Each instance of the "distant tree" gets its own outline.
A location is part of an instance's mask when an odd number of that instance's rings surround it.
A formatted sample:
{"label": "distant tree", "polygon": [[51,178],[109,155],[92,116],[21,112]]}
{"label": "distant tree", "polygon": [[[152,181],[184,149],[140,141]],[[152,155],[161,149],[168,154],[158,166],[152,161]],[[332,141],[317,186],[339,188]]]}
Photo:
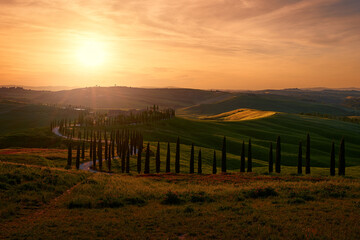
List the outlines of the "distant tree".
{"label": "distant tree", "polygon": [[156,158],[156,173],[160,173],[160,145],[159,141],[157,145]]}
{"label": "distant tree", "polygon": [[189,173],[192,174],[194,173],[194,145],[192,142],[190,157],[190,169]]}
{"label": "distant tree", "polygon": [[130,171],[130,153],[131,149],[129,148],[126,155],[126,173],[129,173]]}
{"label": "distant tree", "polygon": [[92,137],[90,141],[89,152],[89,157],[91,161],[92,159],[92,154],[93,148],[93,144]]}
{"label": "distant tree", "polygon": [[69,142],[68,147],[68,156],[67,167],[70,168],[71,168],[72,162],[72,144],[73,143]]}
{"label": "distant tree", "polygon": [[166,163],[166,173],[169,173],[170,171],[170,143],[168,142],[167,148]]}
{"label": "distant tree", "polygon": [[217,163],[216,156],[216,152],[214,149],[213,160],[213,169],[212,173],[215,174],[217,173]]}
{"label": "distant tree", "polygon": [[331,152],[330,161],[330,174],[331,176],[335,176],[335,164],[336,166],[335,159],[335,145],[333,141],[332,144]]}
{"label": "distant tree", "polygon": [[111,141],[110,144],[108,146],[108,158],[107,162],[108,166],[108,171],[111,172],[112,159],[111,156],[110,152],[111,150]]}
{"label": "distant tree", "polygon": [[198,159],[198,174],[202,174],[202,158],[201,149],[199,150]]}
{"label": "distant tree", "polygon": [[248,165],[247,172],[252,172],[252,154],[251,143],[251,139],[249,139],[248,150]]}
{"label": "distant tree", "polygon": [[269,164],[268,168],[270,174],[271,173],[273,172],[273,149],[272,142],[270,143],[269,154]]}
{"label": "distant tree", "polygon": [[83,141],[82,144],[81,157],[84,162],[85,156],[85,141]]}
{"label": "distant tree", "polygon": [[281,141],[280,136],[278,136],[277,141],[276,152],[276,156],[275,171],[278,173],[282,172],[281,171]]}
{"label": "distant tree", "polygon": [[76,164],[76,169],[79,169],[80,163],[80,144],[81,143],[77,144],[77,149]]}
{"label": "distant tree", "polygon": [[[125,171],[126,165],[125,167],[126,163],[126,147],[128,147],[128,146],[125,142],[123,145],[121,156],[121,170],[123,174]],[[109,157],[111,154],[111,148],[112,150],[111,145],[112,144],[110,141],[109,148]]]}
{"label": "distant tree", "polygon": [[93,162],[93,169],[96,169],[96,138],[94,135],[93,146],[93,151],[92,155],[93,159],[92,158]]}
{"label": "distant tree", "polygon": [[245,144],[243,140],[242,147],[241,155],[240,168],[240,172],[245,172],[245,164],[246,166],[245,159]]}
{"label": "distant tree", "polygon": [[306,174],[310,174],[310,136],[311,135],[307,134],[307,138],[306,151]]}
{"label": "distant tree", "polygon": [[141,171],[141,163],[142,151],[142,147],[143,149],[142,143],[140,143],[138,149],[137,164],[137,171],[140,175]]}
{"label": "distant tree", "polygon": [[179,137],[178,137],[176,145],[176,149],[175,164],[175,171],[176,173],[180,173],[180,141]]}
{"label": "distant tree", "polygon": [[102,142],[101,138],[99,138],[98,143],[98,156],[99,166],[99,170],[102,171]]}
{"label": "distant tree", "polygon": [[223,139],[222,152],[222,157],[221,161],[222,171],[224,173],[226,173],[227,168],[226,163],[227,159],[226,161],[226,138],[225,135]]}
{"label": "distant tree", "polygon": [[338,175],[343,176],[345,175],[345,142],[343,137],[340,144],[339,158],[339,162]]}
{"label": "distant tree", "polygon": [[298,174],[302,174],[302,143],[300,140],[299,144],[298,155]]}
{"label": "distant tree", "polygon": [[146,152],[145,162],[145,166],[144,173],[146,174],[150,173],[150,146],[148,142]]}

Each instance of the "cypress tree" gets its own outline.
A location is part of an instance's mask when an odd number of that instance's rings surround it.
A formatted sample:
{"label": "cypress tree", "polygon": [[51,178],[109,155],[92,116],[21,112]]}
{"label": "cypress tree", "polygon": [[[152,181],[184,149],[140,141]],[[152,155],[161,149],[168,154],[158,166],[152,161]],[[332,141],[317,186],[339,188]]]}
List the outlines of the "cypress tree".
{"label": "cypress tree", "polygon": [[226,167],[227,169],[226,164],[226,139],[225,135],[223,139],[222,152],[222,156],[221,163],[222,169],[222,173],[226,173]]}
{"label": "cypress tree", "polygon": [[[129,146],[124,144],[122,151],[121,158],[121,170],[123,174],[125,171],[125,166],[126,150],[126,145],[127,147]],[[110,141],[109,150],[109,155],[111,155],[111,143]]]}
{"label": "cypress tree", "polygon": [[192,143],[190,158],[190,174],[193,174],[194,172],[194,144]]}
{"label": "cypress tree", "polygon": [[129,148],[127,152],[126,159],[126,173],[129,173],[130,171],[130,154],[131,148]]}
{"label": "cypress tree", "polygon": [[241,155],[240,170],[240,172],[245,172],[245,144],[243,140]]}
{"label": "cypress tree", "polygon": [[251,143],[251,139],[249,139],[248,150],[248,165],[247,172],[252,172],[252,156]]}
{"label": "cypress tree", "polygon": [[141,143],[139,146],[137,160],[137,171],[140,175],[141,169],[141,161],[142,149],[143,147]]}
{"label": "cypress tree", "polygon": [[89,157],[91,161],[92,157],[92,153],[93,147],[92,148],[93,144],[92,137],[90,141],[89,152]]}
{"label": "cypress tree", "polygon": [[299,144],[298,157],[298,174],[302,174],[302,143],[300,140]]}
{"label": "cypress tree", "polygon": [[330,161],[330,174],[331,176],[335,176],[335,163],[336,165],[335,160],[335,145],[333,141],[332,144],[331,152]]}
{"label": "cypress tree", "polygon": [[102,143],[101,138],[99,138],[98,145],[98,156],[99,166],[99,170],[102,171]]}
{"label": "cypress tree", "polygon": [[109,150],[108,148],[108,162],[107,160],[108,167],[108,171],[111,172],[111,166],[112,162],[110,150],[111,148],[111,142],[108,146]]}
{"label": "cypress tree", "polygon": [[84,162],[85,156],[85,141],[83,141],[82,144],[82,148],[81,157]]}
{"label": "cypress tree", "polygon": [[276,156],[275,171],[278,173],[282,172],[281,171],[281,141],[280,136],[278,136],[277,141],[276,152]]}
{"label": "cypress tree", "polygon": [[146,174],[150,173],[150,147],[148,142],[146,151],[145,166],[144,173]]}
{"label": "cypress tree", "polygon": [[93,168],[95,171],[96,167],[96,138],[94,135],[93,147],[93,151],[92,155],[93,159]]}
{"label": "cypress tree", "polygon": [[339,164],[338,175],[343,176],[345,175],[345,145],[344,138],[342,138],[340,145],[339,160]]}
{"label": "cypress tree", "polygon": [[80,163],[80,142],[77,146],[77,150],[76,163],[76,169],[79,169]]}
{"label": "cypress tree", "polygon": [[175,171],[176,173],[180,173],[180,142],[179,137],[178,137],[176,145],[176,150],[175,165]]}
{"label": "cypress tree", "polygon": [[270,143],[269,156],[269,164],[268,169],[269,167],[269,173],[272,173],[273,171],[273,149],[272,142]]}
{"label": "cypress tree", "polygon": [[170,171],[170,143],[168,142],[167,148],[166,163],[166,173],[169,173]]}
{"label": "cypress tree", "polygon": [[202,174],[202,158],[201,149],[199,150],[198,159],[198,174]]}
{"label": "cypress tree", "polygon": [[213,169],[212,173],[215,174],[217,173],[217,163],[216,156],[216,152],[214,149],[213,160]]}
{"label": "cypress tree", "polygon": [[156,173],[160,173],[160,145],[159,141],[157,145],[156,158]]}
{"label": "cypress tree", "polygon": [[68,149],[68,156],[67,167],[70,168],[71,168],[72,160],[72,144],[73,143],[69,142]]}
{"label": "cypress tree", "polygon": [[306,151],[306,174],[310,174],[310,136],[311,135],[307,134],[307,138]]}

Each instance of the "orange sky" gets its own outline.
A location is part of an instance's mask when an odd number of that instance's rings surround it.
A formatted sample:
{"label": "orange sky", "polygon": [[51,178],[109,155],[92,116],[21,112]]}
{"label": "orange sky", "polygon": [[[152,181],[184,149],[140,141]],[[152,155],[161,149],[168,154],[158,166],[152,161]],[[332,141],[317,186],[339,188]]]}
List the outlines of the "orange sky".
{"label": "orange sky", "polygon": [[[254,89],[300,87],[360,87],[360,0],[354,0],[177,0],[30,0],[0,0],[0,85],[54,86],[104,86],[113,85],[166,87],[170,86],[198,88],[239,89]],[[104,56],[102,64],[94,66],[84,64],[77,55],[82,47],[89,42],[95,42],[100,45]],[[91,53],[82,57],[92,61]]]}

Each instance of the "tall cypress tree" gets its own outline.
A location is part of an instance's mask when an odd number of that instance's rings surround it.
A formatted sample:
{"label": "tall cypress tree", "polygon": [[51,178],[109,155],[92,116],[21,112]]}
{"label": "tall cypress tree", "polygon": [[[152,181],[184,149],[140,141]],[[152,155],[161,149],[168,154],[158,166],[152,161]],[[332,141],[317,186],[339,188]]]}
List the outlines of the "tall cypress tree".
{"label": "tall cypress tree", "polygon": [[93,144],[92,137],[91,137],[89,149],[89,157],[91,161],[92,159]]}
{"label": "tall cypress tree", "polygon": [[93,159],[92,158],[93,162],[93,169],[96,170],[96,138],[94,135],[93,146],[93,151],[92,155]]}
{"label": "tall cypress tree", "polygon": [[126,159],[126,173],[129,173],[130,171],[130,154],[131,148],[129,148],[127,152]]}
{"label": "tall cypress tree", "polygon": [[189,173],[192,174],[194,173],[194,144],[192,143],[191,151],[190,156],[190,168]]}
{"label": "tall cypress tree", "polygon": [[139,145],[138,151],[137,162],[137,171],[140,175],[141,169],[141,161],[142,149],[143,147],[141,142]]}
{"label": "tall cypress tree", "polygon": [[146,152],[145,162],[145,166],[144,173],[146,174],[150,173],[150,147],[148,142]]}
{"label": "tall cypress tree", "polygon": [[108,171],[111,172],[111,170],[112,160],[110,151],[111,149],[111,142],[108,146],[108,162],[107,160],[108,167]]}
{"label": "tall cypress tree", "polygon": [[[121,170],[123,174],[125,171],[125,166],[126,162],[125,164],[126,156],[126,147],[128,147],[128,145],[124,143],[123,146],[121,156]],[[111,155],[111,143],[110,141],[109,150],[109,155]]]}
{"label": "tall cypress tree", "polygon": [[248,150],[248,165],[247,172],[252,172],[252,154],[251,143],[251,139],[249,139]]}
{"label": "tall cypress tree", "polygon": [[213,160],[213,169],[212,173],[215,174],[217,173],[217,163],[216,156],[216,152],[214,149]]}
{"label": "tall cypress tree", "polygon": [[79,169],[80,163],[80,142],[77,146],[77,150],[76,163],[76,169]]}
{"label": "tall cypress tree", "polygon": [[345,174],[345,144],[344,139],[343,137],[340,144],[339,161],[339,166],[338,173],[340,176],[344,176]]}
{"label": "tall cypress tree", "polygon": [[72,144],[73,143],[69,142],[68,147],[68,156],[67,167],[70,168],[71,168],[72,162]]}
{"label": "tall cypress tree", "polygon": [[306,151],[306,174],[310,174],[310,136],[311,135],[307,134],[307,138]]}
{"label": "tall cypress tree", "polygon": [[227,168],[226,163],[227,159],[226,161],[226,139],[225,135],[223,139],[222,152],[222,157],[221,161],[222,173],[226,173]]}
{"label": "tall cypress tree", "polygon": [[98,156],[99,166],[99,170],[102,171],[102,143],[101,138],[99,138],[98,145]]}
{"label": "tall cypress tree", "polygon": [[198,174],[202,174],[202,158],[201,149],[199,150],[198,159]]}
{"label": "tall cypress tree", "polygon": [[83,141],[82,144],[81,157],[84,162],[85,156],[85,141]]}
{"label": "tall cypress tree", "polygon": [[268,168],[270,174],[271,173],[273,172],[273,149],[272,142],[270,143],[269,154],[269,164]]}
{"label": "tall cypress tree", "polygon": [[330,174],[331,176],[335,176],[335,163],[336,165],[335,160],[335,145],[333,141],[332,144],[331,152],[330,161]]}
{"label": "tall cypress tree", "polygon": [[245,159],[245,144],[243,140],[242,147],[241,155],[240,168],[240,172],[245,172],[245,164],[246,166]]}
{"label": "tall cypress tree", "polygon": [[302,174],[302,143],[300,140],[299,144],[298,155],[298,174]]}
{"label": "tall cypress tree", "polygon": [[180,141],[179,137],[178,137],[176,145],[176,149],[175,164],[175,171],[176,173],[180,173]]}
{"label": "tall cypress tree", "polygon": [[157,145],[156,158],[156,173],[160,173],[160,145],[159,141]]}
{"label": "tall cypress tree", "polygon": [[170,143],[168,142],[167,148],[166,163],[166,173],[169,173],[170,171]]}
{"label": "tall cypress tree", "polygon": [[276,152],[276,156],[275,171],[278,173],[282,172],[281,171],[281,141],[280,136],[278,136],[277,141]]}

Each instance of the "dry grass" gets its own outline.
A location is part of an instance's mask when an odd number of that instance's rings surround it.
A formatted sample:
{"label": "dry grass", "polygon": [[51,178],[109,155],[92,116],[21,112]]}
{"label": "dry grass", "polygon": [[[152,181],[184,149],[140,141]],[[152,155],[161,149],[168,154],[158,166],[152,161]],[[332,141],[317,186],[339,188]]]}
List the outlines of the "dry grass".
{"label": "dry grass", "polygon": [[272,116],[278,112],[270,111],[263,111],[254,109],[240,108],[242,109],[237,109],[232,111],[226,112],[219,114],[211,116],[203,117],[202,120],[214,120],[233,121],[238,121],[253,120]]}

